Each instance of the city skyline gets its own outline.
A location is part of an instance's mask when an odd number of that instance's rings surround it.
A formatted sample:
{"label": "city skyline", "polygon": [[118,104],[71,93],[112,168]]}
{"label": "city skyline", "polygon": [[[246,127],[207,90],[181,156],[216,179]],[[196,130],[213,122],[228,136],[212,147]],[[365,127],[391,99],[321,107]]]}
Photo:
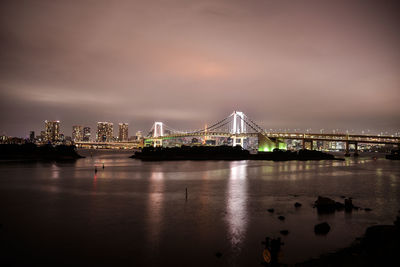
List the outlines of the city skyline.
{"label": "city skyline", "polygon": [[234,109],[244,111],[266,129],[338,129],[347,130],[395,133],[399,131],[400,113],[400,53],[398,49],[400,43],[398,23],[399,4],[395,1],[302,1],[245,1],[176,1],[122,2],[117,5],[105,1],[72,3],[62,2],[55,4],[50,1],[21,2],[2,1],[0,33],[5,41],[0,43],[0,113],[0,135],[27,137],[31,129],[40,134],[44,120],[58,120],[62,122],[60,131],[69,136],[73,125],[90,126],[94,138],[96,121],[127,122],[131,133],[142,130],[145,135],[155,121],[162,121],[177,129],[195,129],[214,122]]}
{"label": "city skyline", "polygon": [[1,0],[0,7],[0,266],[187,266],[373,266],[400,266],[400,197],[400,0],[104,0]]}
{"label": "city skyline", "polygon": [[[51,121],[45,120],[44,128],[38,128],[38,130],[31,130],[24,136],[15,136],[20,138],[31,139],[32,133],[37,133],[38,138],[43,132],[47,137],[47,128],[48,123],[56,123],[57,127],[58,135],[62,134],[66,137],[70,137],[73,141],[99,141],[99,124],[101,129],[103,125],[108,125],[109,128],[106,132],[108,131],[107,137],[110,141],[111,138],[126,141],[132,137],[140,136],[141,137],[152,136],[153,128],[155,124],[164,122],[154,122],[152,128],[148,130],[146,130],[144,136],[142,130],[133,131],[129,130],[132,134],[128,134],[129,123],[123,122],[119,122],[114,126],[114,122],[96,122],[95,127],[84,125],[74,124],[71,129],[71,134],[69,134],[69,130],[65,131],[62,126],[62,122],[58,120]],[[366,129],[358,132],[353,129],[315,129],[309,128],[305,129],[297,128],[291,129],[289,128],[277,129],[264,129],[265,132],[278,132],[282,133],[286,132],[291,133],[313,133],[317,134],[321,133],[332,134],[351,134],[370,135],[395,136],[400,136],[400,132],[399,130],[391,132],[384,131],[376,132]],[[178,132],[185,132],[189,133],[203,128],[199,128],[197,129],[171,129]],[[77,128],[80,136],[79,140],[75,139]],[[249,132],[254,132],[254,130],[250,130]],[[203,127],[208,127],[207,124]]]}

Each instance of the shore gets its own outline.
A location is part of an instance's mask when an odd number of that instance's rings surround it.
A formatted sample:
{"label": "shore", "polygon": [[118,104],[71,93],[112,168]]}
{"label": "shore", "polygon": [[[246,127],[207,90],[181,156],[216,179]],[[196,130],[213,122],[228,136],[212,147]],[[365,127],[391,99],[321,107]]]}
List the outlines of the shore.
{"label": "shore", "polygon": [[272,152],[260,152],[256,154],[252,154],[247,150],[244,149],[239,146],[234,147],[228,146],[180,146],[182,147],[163,148],[145,147],[141,152],[136,152],[130,157],[146,161],[166,161],[189,160],[267,160],[278,161],[301,160],[345,160],[340,158],[337,158],[333,155],[319,151],[311,150],[289,151],[285,151],[277,149]]}
{"label": "shore", "polygon": [[399,256],[400,250],[400,219],[398,216],[393,225],[377,225],[367,228],[364,236],[354,241],[354,242],[351,246],[329,254],[323,255],[317,259],[314,259],[293,265],[299,267],[331,266],[388,266],[400,266],[400,260]]}

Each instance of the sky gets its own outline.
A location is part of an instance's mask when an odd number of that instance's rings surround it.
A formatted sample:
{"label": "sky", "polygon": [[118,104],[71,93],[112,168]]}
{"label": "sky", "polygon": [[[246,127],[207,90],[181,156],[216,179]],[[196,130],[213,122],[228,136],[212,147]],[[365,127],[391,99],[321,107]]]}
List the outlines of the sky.
{"label": "sky", "polygon": [[33,129],[38,133],[44,129],[44,120],[61,120],[61,132],[71,136],[72,125],[96,126],[97,121],[109,121],[114,123],[115,133],[119,122],[129,122],[129,135],[134,135],[137,130],[147,132],[155,121],[162,121],[172,128],[182,130],[197,129],[220,120],[236,110],[241,110],[265,129],[311,129],[315,132],[334,129],[393,133],[400,130],[400,30],[399,23],[400,5],[394,1],[308,0],[284,1],[257,0],[145,1],[2,1],[0,6],[0,134],[24,137]]}

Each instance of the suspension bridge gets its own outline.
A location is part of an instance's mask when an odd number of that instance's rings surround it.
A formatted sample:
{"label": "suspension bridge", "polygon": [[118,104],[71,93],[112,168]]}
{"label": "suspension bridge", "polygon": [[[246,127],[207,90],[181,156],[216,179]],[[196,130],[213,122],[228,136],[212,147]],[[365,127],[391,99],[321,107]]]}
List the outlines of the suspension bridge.
{"label": "suspension bridge", "polygon": [[[395,145],[399,146],[400,142],[400,137],[375,135],[332,134],[314,133],[272,133],[266,131],[244,113],[240,111],[235,111],[223,119],[211,125],[198,130],[187,132],[176,130],[168,126],[162,122],[155,122],[144,140],[144,146],[157,146],[180,145],[186,142],[196,140],[201,144],[212,144],[216,145],[227,144],[235,146],[239,145],[243,147],[248,146],[255,145],[258,151],[271,151],[276,148],[283,149],[287,149],[285,140],[301,140],[303,148],[314,149],[315,142],[322,141],[341,142],[345,143],[346,154],[349,154],[350,145],[354,146],[354,152],[358,154],[358,144],[362,143],[371,144],[380,144]],[[252,144],[250,139],[257,139]]]}
{"label": "suspension bridge", "polygon": [[331,134],[327,133],[323,133],[271,132],[266,131],[253,120],[244,113],[240,111],[233,111],[231,114],[211,125],[194,131],[181,131],[173,128],[160,121],[156,121],[152,126],[147,135],[141,141],[115,142],[76,142],[77,147],[90,148],[124,148],[126,149],[139,148],[146,146],[152,146],[156,147],[165,146],[198,145],[224,145],[241,146],[247,149],[252,148],[258,151],[269,152],[276,148],[283,149],[287,149],[286,140],[297,140],[301,141],[303,149],[314,149],[318,141],[335,142],[341,142],[345,144],[346,155],[350,150],[351,145],[357,155],[359,144],[392,145],[400,146],[400,137],[396,136],[372,135],[363,135],[335,133]]}

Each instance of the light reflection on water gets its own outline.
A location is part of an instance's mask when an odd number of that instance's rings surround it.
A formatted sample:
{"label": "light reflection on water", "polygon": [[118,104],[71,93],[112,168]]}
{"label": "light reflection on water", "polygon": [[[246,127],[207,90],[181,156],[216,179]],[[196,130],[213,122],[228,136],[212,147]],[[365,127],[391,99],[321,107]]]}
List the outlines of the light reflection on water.
{"label": "light reflection on water", "polygon": [[94,174],[93,181],[93,193],[97,192],[96,191],[97,181],[97,174]]}
{"label": "light reflection on water", "polygon": [[160,233],[162,230],[162,213],[164,193],[164,173],[162,172],[155,171],[151,173],[149,183],[149,187],[147,209],[148,214],[147,220],[149,224],[148,227],[149,228],[148,235],[148,243],[158,246],[160,237]]}
{"label": "light reflection on water", "polygon": [[[280,230],[287,229],[291,233],[284,238],[285,263],[293,263],[346,246],[365,231],[366,227],[378,223],[392,223],[400,206],[400,167],[398,163],[380,159],[373,161],[367,157],[342,161],[300,161],[282,162],[260,161],[223,161],[143,162],[127,158],[129,153],[97,152],[93,156],[78,160],[74,163],[51,163],[0,165],[0,207],[2,211],[1,223],[15,227],[15,233],[28,237],[20,243],[25,244],[30,240],[42,240],[49,233],[47,239],[41,244],[49,244],[53,254],[62,253],[65,249],[61,240],[72,243],[84,255],[92,255],[89,247],[93,249],[98,261],[107,260],[107,253],[113,252],[118,264],[129,260],[139,266],[150,265],[157,266],[165,261],[177,266],[186,258],[203,260],[196,266],[229,266],[237,262],[259,265],[262,247],[260,243],[266,236],[277,237]],[[353,203],[359,206],[373,208],[372,212],[359,211],[348,214],[341,212],[327,216],[319,216],[311,206],[319,194],[341,201],[341,195],[354,197]],[[331,233],[324,237],[314,236],[313,226],[323,220],[328,221],[332,227]],[[18,214],[30,219],[31,224],[28,228]],[[149,263],[144,255],[163,259]],[[294,202],[300,202],[304,205],[299,210],[293,207]],[[220,259],[216,259],[215,251],[221,251],[225,255]],[[287,216],[284,222],[277,220],[278,213]],[[189,199],[185,201],[185,187],[189,189]],[[267,212],[267,208],[276,208],[273,215]],[[94,174],[94,166],[98,167],[98,172]],[[63,236],[64,229],[71,231]],[[36,250],[34,245],[28,249]],[[105,169],[101,169],[104,161]]]}
{"label": "light reflection on water", "polygon": [[59,178],[59,175],[60,169],[56,164],[52,164],[51,169],[52,174],[51,177],[55,179]]}
{"label": "light reflection on water", "polygon": [[227,220],[232,247],[236,249],[240,249],[240,244],[245,238],[247,222],[248,217],[247,210],[247,162],[243,163],[239,161],[235,161],[230,163],[230,172],[228,184],[226,203],[227,201]]}

